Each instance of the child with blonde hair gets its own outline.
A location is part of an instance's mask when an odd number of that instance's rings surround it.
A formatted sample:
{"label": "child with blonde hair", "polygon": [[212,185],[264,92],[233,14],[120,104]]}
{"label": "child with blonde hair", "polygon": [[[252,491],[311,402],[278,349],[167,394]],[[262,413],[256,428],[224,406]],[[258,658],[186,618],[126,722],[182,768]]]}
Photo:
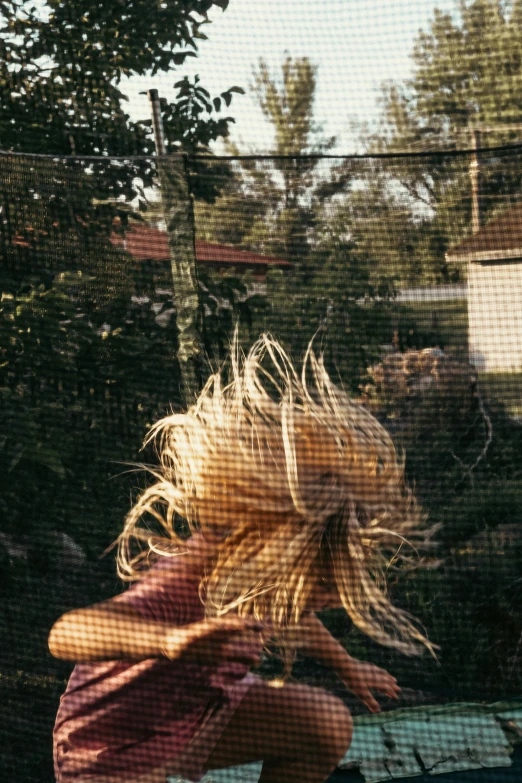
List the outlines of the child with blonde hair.
{"label": "child with blonde hair", "polygon": [[319,783],[327,778],[349,747],[352,731],[351,715],[342,701],[320,689],[288,682],[276,689],[249,670],[259,662],[263,645],[274,640],[284,651],[289,666],[295,649],[330,667],[373,713],[380,710],[372,690],[395,699],[400,690],[394,677],[374,665],[352,659],[313,613],[327,607],[344,607],[354,624],[375,640],[411,655],[431,646],[410,615],[392,605],[386,594],[384,570],[406,558],[407,545],[422,546],[430,537],[413,497],[404,485],[402,468],[388,433],[373,416],[332,383],[310,346],[299,375],[281,346],[265,334],[243,358],[234,343],[230,382],[224,386],[222,372],[213,375],[188,413],[169,415],[155,425],[149,437],[159,443],[160,467],[153,471],[155,483],[143,493],[129,514],[119,540],[118,567],[120,577],[134,584],[119,596],[92,607],[67,613],[53,626],[48,643],[54,656],[77,663],[60,704],[54,733],[56,777],[59,783],[164,783],[172,774],[198,781],[207,770],[263,760],[260,783]]}

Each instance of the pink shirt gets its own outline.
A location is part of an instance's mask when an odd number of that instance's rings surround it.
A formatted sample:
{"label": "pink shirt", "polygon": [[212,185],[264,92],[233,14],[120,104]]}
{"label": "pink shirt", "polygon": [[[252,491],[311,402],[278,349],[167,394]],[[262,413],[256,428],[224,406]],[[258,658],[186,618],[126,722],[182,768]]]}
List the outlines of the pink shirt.
{"label": "pink shirt", "polygon": [[[59,783],[68,783],[77,779],[86,780],[101,776],[129,778],[163,765],[184,751],[199,729],[222,709],[230,707],[231,700],[240,700],[242,692],[235,687],[246,675],[248,667],[242,664],[201,665],[191,662],[150,659],[139,662],[116,661],[76,665],[60,703],[54,731],[55,774]],[[152,568],[149,574],[113,600],[135,608],[144,619],[181,626],[203,619],[205,610],[198,596],[198,578],[187,567],[186,556],[162,557]]]}

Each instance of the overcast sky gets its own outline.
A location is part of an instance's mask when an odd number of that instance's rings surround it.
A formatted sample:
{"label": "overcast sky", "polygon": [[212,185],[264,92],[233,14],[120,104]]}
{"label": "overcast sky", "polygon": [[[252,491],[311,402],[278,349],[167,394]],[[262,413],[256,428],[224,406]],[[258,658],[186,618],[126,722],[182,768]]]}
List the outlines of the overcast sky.
{"label": "overcast sky", "polygon": [[[198,59],[187,59],[187,65],[167,76],[163,75],[150,79],[134,79],[127,87],[132,117],[137,118],[148,116],[147,97],[138,95],[140,91],[156,87],[164,97],[173,97],[172,85],[181,75],[199,73],[202,83],[214,95],[233,85],[243,86],[248,91],[253,66],[262,56],[274,71],[279,70],[286,52],[294,57],[307,56],[319,67],[315,114],[316,120],[324,125],[325,133],[338,135],[337,152],[353,152],[353,138],[350,132],[351,119],[372,120],[378,115],[377,101],[382,82],[387,79],[405,79],[411,72],[411,51],[419,29],[427,30],[435,8],[455,12],[455,0],[306,0],[231,0],[225,13],[216,9],[206,30],[209,40],[201,42]],[[234,98],[231,112],[237,121],[232,136],[243,146],[266,151],[270,145],[270,130],[252,96],[248,94]]]}

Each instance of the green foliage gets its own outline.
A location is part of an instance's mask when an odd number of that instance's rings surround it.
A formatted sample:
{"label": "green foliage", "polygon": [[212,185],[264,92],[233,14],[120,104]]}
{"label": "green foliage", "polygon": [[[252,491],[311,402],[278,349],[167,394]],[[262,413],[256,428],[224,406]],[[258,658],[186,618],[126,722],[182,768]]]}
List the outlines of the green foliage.
{"label": "green foliage", "polygon": [[[3,756],[2,771],[6,778],[15,778],[21,781],[40,781],[47,783],[54,781],[52,754],[48,751],[49,737],[55,718],[60,696],[65,686],[64,679],[47,676],[29,676],[24,672],[18,671],[8,675],[0,674],[0,697],[2,705],[1,710],[5,728],[3,732]],[[19,729],[27,725],[28,713],[31,717],[31,748],[28,752],[26,731]],[[16,726],[18,731],[7,731],[7,726]]]}
{"label": "green foliage", "polygon": [[[522,82],[521,47],[519,32],[521,15],[520,2],[509,3],[502,0],[474,0],[460,5],[458,16],[435,9],[429,31],[419,33],[412,55],[414,70],[412,78],[402,83],[391,82],[384,85],[382,99],[383,114],[379,133],[371,140],[375,146],[385,150],[414,149],[419,150],[465,148],[471,147],[470,127],[483,128],[487,135],[487,143],[492,145],[517,141],[520,133],[519,127],[509,127],[520,115],[520,86]],[[419,171],[416,191],[432,197],[433,191],[428,178]]]}
{"label": "green foliage", "polygon": [[[457,128],[466,130],[470,126],[506,125],[505,131],[497,131],[496,141],[515,140],[507,124],[520,117],[520,90],[522,83],[521,43],[519,34],[522,8],[519,2],[506,2],[502,0],[475,0],[460,6],[460,19],[455,20],[450,14],[435,10],[430,31],[419,35],[413,54],[415,70],[404,105],[406,124],[417,138],[427,133],[442,135],[449,134]],[[396,106],[399,99],[397,95],[389,106]]]}
{"label": "green foliage", "polygon": [[[351,179],[352,183],[342,202],[346,230],[351,232],[362,254],[367,257],[375,276],[387,279],[399,287],[458,282],[460,269],[448,267],[444,256],[452,242],[463,234],[462,216],[456,214],[457,205],[452,201],[450,211],[443,212],[441,208],[434,212],[431,204],[421,200],[409,187],[411,180],[416,178],[422,165],[417,161],[384,161],[343,162],[336,167],[334,176]],[[428,176],[437,171],[438,161],[425,161],[424,166]],[[459,161],[458,165],[461,169],[463,164]]]}
{"label": "green foliage", "polygon": [[175,356],[176,336],[174,319],[162,326],[162,311],[173,307],[170,299],[158,295],[155,313],[147,297],[114,300],[109,308],[96,311],[79,302],[70,288],[66,294],[59,282],[23,284],[14,293],[4,294],[0,314],[0,341],[3,346],[0,425],[1,439],[0,459],[2,463],[0,505],[4,529],[35,538],[49,529],[66,532],[91,550],[100,552],[118,531],[128,503],[117,498],[121,487],[106,485],[107,478],[118,471],[116,464],[135,459],[148,426],[170,403],[179,405],[179,371]]}
{"label": "green foliage", "polygon": [[[182,407],[177,333],[170,262],[139,262],[112,244],[117,204],[95,198],[104,192],[105,173],[118,168],[114,162],[99,163],[96,172],[78,163],[4,157],[1,162],[3,187],[0,193],[3,262],[0,277],[0,512],[3,530],[16,537],[28,538],[44,551],[54,546],[50,533],[64,532],[97,557],[119,532],[138,478],[111,478],[122,473],[122,463],[136,461],[146,431],[155,420],[170,409]],[[244,283],[238,280],[214,282],[215,290],[204,289],[210,312],[204,338],[207,354],[220,359],[236,318],[248,315],[248,302],[243,302]],[[233,303],[230,310],[217,304],[224,296]],[[124,228],[130,213],[123,211],[120,227]]]}
{"label": "green foliage", "polygon": [[396,330],[397,345],[401,351],[409,349],[422,349],[436,347],[446,351],[451,355],[466,361],[468,353],[468,316],[466,299],[454,299],[448,300],[441,299],[431,302],[413,302],[403,303],[397,302],[394,311],[394,333]]}
{"label": "green foliage", "polygon": [[[462,303],[438,307],[438,324],[430,336],[427,306],[419,304],[415,307],[392,309],[392,323],[400,329],[411,325],[416,351],[393,352],[370,371],[370,382],[365,388],[366,403],[390,431],[400,452],[404,452],[407,483],[412,487],[431,524],[441,526],[435,537],[436,547],[428,556],[426,566],[402,575],[389,569],[387,576],[393,601],[420,619],[432,640],[441,646],[437,662],[427,655],[411,660],[376,645],[355,629],[343,640],[351,654],[371,660],[391,670],[405,686],[437,694],[437,698],[491,700],[520,693],[520,641],[522,637],[522,614],[520,610],[520,575],[522,544],[519,521],[522,496],[520,485],[522,466],[522,426],[507,414],[517,400],[518,378],[506,375],[479,380],[458,349],[463,343],[455,335],[457,321],[463,337],[466,320]],[[424,351],[424,340],[438,349]],[[442,336],[446,344],[437,341]]]}
{"label": "green foliage", "polygon": [[200,289],[200,301],[205,313],[203,324],[203,342],[207,360],[207,371],[216,371],[229,354],[232,335],[236,326],[240,327],[239,338],[246,348],[259,336],[257,321],[259,314],[264,313],[269,306],[267,296],[256,293],[252,278],[248,273],[240,276],[233,272],[229,273],[217,272],[210,270],[200,269],[198,276]]}
{"label": "green foliage", "polygon": [[[4,22],[0,71],[0,147],[27,151],[105,155],[110,159],[89,163],[3,158],[0,199],[0,372],[0,511],[3,533],[28,548],[27,558],[12,558],[0,539],[1,582],[9,596],[0,613],[0,625],[12,641],[0,664],[11,667],[13,655],[26,672],[45,666],[64,677],[64,669],[46,657],[45,634],[56,616],[70,606],[96,600],[117,590],[111,562],[96,559],[120,531],[123,517],[141,480],[120,464],[134,462],[148,427],[169,409],[182,407],[171,277],[168,263],[140,263],[111,244],[111,235],[139,216],[121,206],[155,181],[157,172],[150,163],[111,161],[110,156],[152,152],[150,122],[132,123],[123,109],[122,78],[137,73],[165,71],[195,53],[206,11],[227,2],[148,3],[48,3],[43,11],[32,12],[13,0],[0,4]],[[418,309],[394,303],[396,285],[452,280],[442,260],[447,247],[464,233],[469,219],[467,161],[447,160],[343,165],[332,170],[303,154],[328,151],[334,140],[324,138],[312,118],[316,71],[307,59],[286,59],[279,80],[261,62],[253,80],[259,104],[274,128],[274,154],[291,156],[285,161],[190,162],[191,191],[206,202],[196,207],[199,238],[244,246],[293,261],[292,273],[269,272],[265,290],[253,278],[199,271],[200,297],[205,316],[202,342],[212,367],[221,363],[238,320],[245,344],[268,328],[298,357],[315,334],[331,375],[356,393],[395,332],[399,348],[456,345],[465,327],[465,314],[451,312],[452,323],[421,322]],[[494,435],[488,446],[488,424],[475,391],[456,383],[409,400],[381,400],[376,411],[406,453],[406,474],[433,522],[442,522],[436,567],[389,579],[395,600],[421,618],[434,641],[441,644],[440,663],[406,661],[354,634],[349,641],[351,651],[384,663],[411,685],[486,696],[519,692],[521,544],[515,530],[505,528],[519,516],[522,434],[502,408],[487,411]],[[503,109],[495,103],[506,83],[518,87],[517,4],[508,15],[497,4],[476,2],[465,8],[460,22],[436,13],[431,34],[419,37],[415,78],[402,91],[395,85],[384,94],[389,132],[371,140],[374,150],[432,144],[435,135],[450,144],[450,125],[461,106],[472,107],[456,124],[490,121],[501,108],[505,119],[515,116],[516,99]],[[180,78],[174,103],[162,103],[168,150],[193,153],[226,136],[231,117],[218,115],[241,89],[234,87],[213,98],[196,79]],[[41,680],[0,678],[9,709],[17,710],[24,694],[50,728],[58,687],[55,680]],[[504,72],[472,53],[487,33],[489,44],[508,36],[511,70]],[[518,189],[518,173],[505,171],[505,161],[486,178],[488,193],[511,197]],[[75,578],[57,541],[66,533],[87,555]],[[41,769],[28,755],[18,779],[35,779]],[[465,84],[464,56],[475,63],[471,84]]]}
{"label": "green foliage", "polygon": [[[8,531],[44,541],[46,530],[67,531],[97,554],[112,540],[128,507],[128,488],[122,493],[123,482],[106,484],[117,462],[135,458],[148,425],[171,404],[179,406],[179,369],[176,358],[177,339],[172,303],[170,269],[164,269],[155,277],[111,244],[111,235],[117,230],[124,232],[133,213],[127,205],[155,180],[156,170],[149,160],[117,161],[112,156],[148,155],[154,152],[150,121],[133,122],[124,109],[123,79],[138,74],[166,72],[195,54],[212,6],[226,8],[227,0],[194,0],[190,3],[86,2],[30,4],[9,0],[0,4],[0,147],[18,152],[100,156],[88,162],[6,157],[2,160],[0,239],[3,263],[0,278],[1,391],[2,397],[0,447],[2,495],[0,509]],[[206,150],[210,141],[227,135],[231,117],[215,118],[241,89],[234,86],[213,100],[197,79],[178,79],[175,102],[162,105],[169,151]],[[197,171],[192,182],[197,196],[213,200],[228,172],[222,166],[220,178],[198,191]]]}
{"label": "green foliage", "polygon": [[213,0],[193,0],[181,4],[177,2],[153,3],[141,0],[123,3],[115,0],[101,4],[95,0],[74,0],[65,4],[52,0],[34,5],[16,0],[5,0],[0,7],[2,52],[0,77],[3,120],[0,124],[1,148],[53,153],[126,155],[152,152],[152,140],[147,141],[142,123],[132,123],[122,107],[125,97],[119,86],[123,78],[150,73],[166,72],[197,52],[197,40],[206,37],[202,31],[209,10],[214,6],[226,7],[227,3]]}
{"label": "green foliage", "polygon": [[[321,350],[324,354],[327,368],[334,378],[352,391],[357,392],[369,365],[378,357],[381,344],[389,340],[391,329],[391,307],[386,288],[379,289],[372,283],[367,265],[359,257],[355,248],[339,236],[329,233],[318,245],[309,265],[315,270],[305,278],[297,274],[285,274],[278,270],[270,271],[267,277],[266,306],[254,312],[252,320],[254,334],[264,330],[272,331],[288,348],[292,355],[298,357],[303,355],[310,340],[314,337],[316,350]],[[376,298],[379,291],[384,297],[377,303]]]}
{"label": "green foliage", "polygon": [[[273,128],[274,136],[273,154],[277,156],[295,156],[294,160],[285,163],[271,162],[275,170],[271,172],[270,180],[275,184],[274,174],[280,176],[282,184],[275,189],[279,192],[279,198],[285,210],[301,212],[312,189],[317,186],[318,161],[311,156],[303,160],[301,156],[319,155],[329,150],[335,142],[335,137],[326,139],[322,137],[322,128],[313,120],[313,108],[316,86],[317,69],[306,57],[293,60],[288,56],[283,63],[281,79],[273,76],[262,58],[254,75],[253,90],[261,109]],[[304,219],[305,213],[297,218]]]}
{"label": "green foliage", "polygon": [[[52,155],[86,155],[113,156],[152,155],[155,149],[149,119],[133,121],[125,110],[126,96],[122,89],[122,81],[135,75],[165,73],[182,64],[186,57],[197,56],[198,40],[207,38],[203,31],[212,7],[227,8],[227,0],[192,0],[185,2],[150,3],[146,0],[98,2],[91,0],[74,0],[65,4],[51,0],[33,5],[17,0],[5,0],[0,7],[0,149]],[[244,92],[238,87],[231,87],[213,100],[196,78],[192,84],[186,77],[176,82],[178,92],[174,102],[162,104],[168,151],[207,150],[209,142],[227,136],[232,117],[214,118],[220,112],[222,101],[228,108],[233,94]],[[154,172],[148,163],[143,162],[130,166],[120,166],[118,172],[106,170],[105,188],[112,199],[122,195],[129,199],[138,195],[136,176],[145,187],[152,185]],[[195,194],[213,200],[219,189],[216,181],[213,190]]]}
{"label": "green foliage", "polygon": [[[522,496],[520,486],[520,459],[509,467],[504,478],[489,476],[490,458],[474,472],[473,487],[469,475],[463,483],[461,474],[442,453],[437,461],[435,450],[441,448],[441,439],[436,439],[428,448],[424,445],[425,460],[408,460],[408,477],[415,485],[431,522],[442,522],[437,549],[431,554],[440,564],[401,575],[387,574],[393,601],[421,620],[431,640],[440,646],[436,662],[427,655],[412,660],[374,644],[356,630],[345,640],[351,654],[369,659],[390,669],[405,686],[439,694],[453,700],[495,700],[517,695],[522,687],[520,672],[520,647],[522,635],[520,572],[522,565],[522,541],[518,521]],[[504,432],[498,439],[498,448],[522,443],[519,427],[517,432]],[[425,478],[431,469],[433,478],[428,485]],[[415,482],[420,473],[420,486]],[[446,447],[450,439],[446,434]]]}
{"label": "green foliage", "polygon": [[[270,270],[267,277],[266,300],[249,298],[250,314],[242,313],[243,322],[250,326],[253,336],[267,328],[285,342],[295,356],[301,355],[314,334],[319,333],[317,343],[324,346],[326,359],[333,374],[353,389],[357,388],[369,364],[378,355],[380,343],[391,339],[389,298],[393,292],[392,277],[382,265],[376,268],[373,255],[351,236],[345,213],[332,198],[347,187],[351,175],[335,176],[326,164],[315,156],[330,149],[336,139],[325,139],[312,114],[316,83],[316,69],[307,58],[286,57],[279,77],[272,75],[263,59],[254,73],[253,91],[274,132],[273,157],[266,159],[238,158],[234,165],[234,176],[211,208],[205,204],[196,204],[196,225],[198,238],[226,244],[236,244],[267,255],[291,261],[292,269],[286,272]],[[239,154],[238,149],[229,145],[231,154]]]}
{"label": "green foliage", "polygon": [[[229,125],[235,120],[230,116],[217,118],[213,117],[220,112],[223,104],[229,108],[234,94],[244,94],[244,89],[234,86],[212,99],[209,93],[201,84],[198,75],[192,81],[186,76],[174,84],[177,89],[176,100],[169,104],[164,98],[160,101],[165,143],[167,153],[176,153],[183,152],[191,156],[201,153],[210,154],[210,143],[219,139],[225,139],[229,133]],[[190,186],[192,194],[199,200],[213,204],[233,174],[227,161],[210,163],[204,160],[191,157],[186,160],[190,176]],[[142,123],[144,127],[151,128],[153,121],[147,120]],[[206,176],[211,169],[212,177]]]}
{"label": "green foliage", "polygon": [[[321,161],[314,157],[331,149],[336,138],[323,138],[321,127],[314,122],[313,111],[317,70],[306,57],[293,59],[288,56],[283,63],[280,78],[272,74],[262,59],[254,73],[252,90],[265,116],[273,127],[274,143],[270,153],[276,157],[267,160],[239,159],[235,162],[233,177],[211,211],[202,204],[196,211],[197,224],[201,229],[201,237],[211,241],[225,241],[229,244],[241,243],[253,250],[292,261],[304,265],[309,253],[309,230],[314,225],[316,202],[323,199],[321,190],[329,180],[327,172],[321,170]],[[231,155],[240,156],[240,150],[230,143],[227,148]]]}
{"label": "green foliage", "polygon": [[[45,642],[51,626],[62,612],[107,598],[122,588],[115,576],[113,554],[100,561],[101,554],[117,537],[133,497],[146,480],[134,470],[145,433],[156,419],[181,405],[174,319],[160,318],[172,311],[172,297],[156,295],[157,313],[146,300],[141,270],[136,269],[136,298],[122,297],[109,308],[94,311],[77,298],[78,287],[67,286],[66,294],[60,282],[24,284],[0,305],[0,374],[0,588],[4,597],[0,611],[0,634],[8,641],[0,656],[0,672],[11,673],[14,664],[25,673],[18,683],[0,677],[1,716],[18,728],[5,733],[1,771],[21,781],[53,780],[50,737],[61,692],[70,667],[51,658]],[[26,556],[12,556],[5,546],[8,540]],[[42,682],[42,673],[60,678]],[[101,328],[108,317],[112,330]],[[31,748],[27,751],[27,731],[31,736]],[[152,455],[144,454],[140,458],[150,462]]]}
{"label": "green foliage", "polygon": [[355,644],[362,648],[365,655],[374,656],[412,686],[447,693],[448,697],[492,700],[520,693],[520,641],[522,637],[522,614],[520,610],[520,570],[522,563],[522,539],[519,522],[522,493],[520,482],[522,466],[522,427],[507,416],[500,405],[485,405],[471,373],[466,376],[464,365],[455,364],[442,383],[427,385],[408,397],[400,393],[400,384],[396,383],[397,394],[380,403],[379,414],[406,455],[406,476],[432,523],[441,525],[435,539],[437,546],[430,556],[431,566],[394,578],[390,571],[391,590],[396,601],[421,619],[433,641],[441,646],[437,665],[424,658],[412,663],[392,653],[380,650],[356,633]]}
{"label": "green foliage", "polygon": [[[457,14],[435,10],[428,31],[420,31],[412,53],[413,76],[402,82],[386,82],[382,88],[380,120],[375,128],[361,127],[360,137],[364,148],[371,153],[429,152],[472,148],[471,128],[481,130],[481,147],[517,143],[520,136],[520,87],[522,80],[520,31],[521,5],[503,0],[474,0],[461,3]],[[400,285],[447,282],[459,276],[457,270],[446,267],[445,253],[471,231],[471,190],[469,174],[470,156],[454,157],[442,154],[436,157],[383,161],[356,175],[362,189],[360,196],[379,211],[390,209],[390,218],[368,227],[367,233],[380,243],[389,234],[384,262],[390,257],[400,275]],[[486,220],[518,199],[521,189],[520,167],[506,154],[480,154],[480,195],[482,214]],[[410,247],[403,248],[404,232],[395,229],[404,224]],[[350,162],[339,167],[341,174],[354,171]]]}
{"label": "green foliage", "polygon": [[[132,75],[165,72],[196,54],[210,8],[227,6],[226,1],[195,0],[189,3],[87,2],[28,4],[12,0],[0,4],[0,147],[18,152],[100,156],[90,162],[4,158],[2,162],[0,241],[3,263],[0,274],[2,363],[0,431],[0,509],[4,528],[17,538],[26,536],[45,552],[54,544],[49,532],[66,532],[97,557],[121,529],[134,480],[110,481],[123,461],[135,461],[148,426],[171,405],[181,405],[176,326],[172,314],[172,282],[168,266],[155,276],[110,244],[114,231],[125,232],[130,218],[139,218],[128,205],[156,181],[156,168],[149,160],[120,161],[111,156],[150,155],[154,152],[150,120],[133,122],[126,112],[122,81]],[[213,101],[197,79],[178,79],[175,101],[162,105],[168,151],[206,151],[210,142],[227,134],[232,118],[218,115],[242,89],[233,86]],[[223,165],[217,177],[201,186],[200,170],[193,170],[194,195],[213,201],[230,173]]]}

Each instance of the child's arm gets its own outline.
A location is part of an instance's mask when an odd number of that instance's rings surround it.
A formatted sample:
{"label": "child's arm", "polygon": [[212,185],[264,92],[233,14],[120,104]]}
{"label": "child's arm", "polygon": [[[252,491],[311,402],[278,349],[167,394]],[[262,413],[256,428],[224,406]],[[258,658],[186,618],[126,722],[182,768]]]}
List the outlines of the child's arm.
{"label": "child's arm", "polygon": [[175,627],[161,623],[144,620],[136,609],[109,600],[86,609],[76,610],[63,615],[54,625],[49,636],[49,649],[54,656],[63,660],[86,663],[115,660],[140,660],[163,657],[173,660],[182,658],[208,664],[230,661],[258,665],[261,646],[258,623],[234,616],[205,620],[181,627]]}
{"label": "child's arm", "polygon": [[373,712],[380,712],[380,706],[369,690],[374,689],[391,698],[397,698],[400,689],[395,678],[384,670],[372,664],[357,660],[351,657],[342,646],[329,632],[315,614],[310,613],[303,616],[300,628],[305,631],[304,640],[299,633],[298,648],[299,652],[313,658],[319,662],[333,669],[348,688]]}

